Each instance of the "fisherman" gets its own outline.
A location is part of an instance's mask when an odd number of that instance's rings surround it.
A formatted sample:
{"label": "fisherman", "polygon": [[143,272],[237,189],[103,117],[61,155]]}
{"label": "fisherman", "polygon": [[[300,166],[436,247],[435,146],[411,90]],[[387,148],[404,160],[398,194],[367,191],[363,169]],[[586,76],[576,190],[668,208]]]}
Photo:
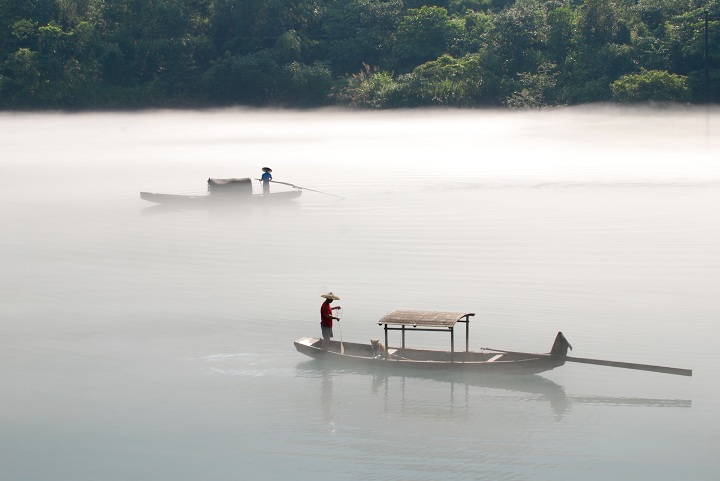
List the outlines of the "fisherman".
{"label": "fisherman", "polygon": [[340,318],[332,315],[332,311],[340,309],[342,308],[339,306],[331,307],[332,300],[340,300],[340,298],[331,292],[321,295],[325,300],[321,306],[320,310],[321,318],[321,329],[323,338],[322,341],[322,349],[327,351],[330,340],[333,336],[332,325],[332,321],[335,320],[340,321]]}
{"label": "fisherman", "polygon": [[263,194],[270,194],[270,183],[272,180],[272,174],[271,176],[272,169],[268,167],[263,167],[262,169],[263,173],[260,180],[262,184],[263,188]]}

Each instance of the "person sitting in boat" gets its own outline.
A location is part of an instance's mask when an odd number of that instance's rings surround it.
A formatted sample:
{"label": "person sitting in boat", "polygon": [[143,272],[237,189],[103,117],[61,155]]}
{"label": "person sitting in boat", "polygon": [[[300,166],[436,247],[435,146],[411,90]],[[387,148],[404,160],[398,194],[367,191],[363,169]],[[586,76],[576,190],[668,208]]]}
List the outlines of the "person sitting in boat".
{"label": "person sitting in boat", "polygon": [[320,310],[321,318],[321,329],[323,338],[322,341],[322,349],[327,351],[330,340],[333,336],[332,325],[332,321],[335,320],[340,321],[340,318],[332,315],[334,310],[342,309],[340,306],[331,307],[332,300],[339,300],[340,298],[331,292],[320,296],[326,299],[321,306]]}
{"label": "person sitting in boat", "polygon": [[262,184],[263,188],[263,194],[270,194],[270,182],[272,179],[272,174],[271,176],[272,169],[268,167],[263,167],[262,169],[263,173],[260,180]]}

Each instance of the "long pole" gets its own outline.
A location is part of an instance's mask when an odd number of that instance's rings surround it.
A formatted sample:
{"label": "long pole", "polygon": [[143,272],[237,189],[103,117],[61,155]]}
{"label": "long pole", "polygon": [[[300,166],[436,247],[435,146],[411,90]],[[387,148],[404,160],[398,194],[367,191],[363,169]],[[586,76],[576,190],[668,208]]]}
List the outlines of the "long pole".
{"label": "long pole", "polygon": [[[346,199],[345,198],[340,196],[316,190],[303,187],[288,183],[277,181],[271,180],[268,182],[271,182],[290,186],[297,189],[306,190],[318,193],[335,197],[342,199]],[[255,179],[258,180],[262,180],[260,179]]]}
{"label": "long pole", "polygon": [[544,354],[538,354],[510,351],[488,348],[482,348],[485,350],[513,354],[517,354],[547,358],[562,360],[569,362],[573,362],[613,367],[647,371],[686,376],[692,376],[692,370],[653,365],[640,364],[605,360],[582,358]]}

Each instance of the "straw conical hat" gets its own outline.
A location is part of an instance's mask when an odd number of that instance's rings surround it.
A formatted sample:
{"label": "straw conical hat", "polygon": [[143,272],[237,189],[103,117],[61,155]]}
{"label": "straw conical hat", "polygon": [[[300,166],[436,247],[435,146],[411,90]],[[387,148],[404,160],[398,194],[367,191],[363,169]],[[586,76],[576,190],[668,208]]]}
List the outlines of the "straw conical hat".
{"label": "straw conical hat", "polygon": [[265,172],[272,172],[272,169],[268,167],[263,167],[261,170]]}
{"label": "straw conical hat", "polygon": [[321,297],[328,299],[336,300],[340,300],[340,298],[331,292],[330,292],[326,294],[322,294]]}

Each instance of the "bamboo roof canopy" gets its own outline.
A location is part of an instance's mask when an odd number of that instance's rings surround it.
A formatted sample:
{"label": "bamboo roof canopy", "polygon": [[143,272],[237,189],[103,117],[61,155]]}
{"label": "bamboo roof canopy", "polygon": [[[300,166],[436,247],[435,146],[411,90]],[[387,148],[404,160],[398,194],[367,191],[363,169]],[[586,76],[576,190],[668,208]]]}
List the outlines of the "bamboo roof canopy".
{"label": "bamboo roof canopy", "polygon": [[388,346],[388,331],[402,331],[402,348],[405,348],[405,335],[406,331],[442,331],[449,332],[451,336],[451,352],[454,352],[454,332],[455,324],[460,322],[465,324],[465,337],[466,351],[469,351],[469,319],[475,313],[461,312],[427,311],[417,310],[395,310],[388,313],[379,320],[378,324],[383,326],[385,333],[385,345]]}
{"label": "bamboo roof canopy", "polygon": [[453,328],[455,324],[464,318],[467,323],[470,316],[474,316],[474,313],[460,312],[427,311],[415,310],[395,310],[388,313],[377,322],[380,325],[406,326],[428,328]]}

